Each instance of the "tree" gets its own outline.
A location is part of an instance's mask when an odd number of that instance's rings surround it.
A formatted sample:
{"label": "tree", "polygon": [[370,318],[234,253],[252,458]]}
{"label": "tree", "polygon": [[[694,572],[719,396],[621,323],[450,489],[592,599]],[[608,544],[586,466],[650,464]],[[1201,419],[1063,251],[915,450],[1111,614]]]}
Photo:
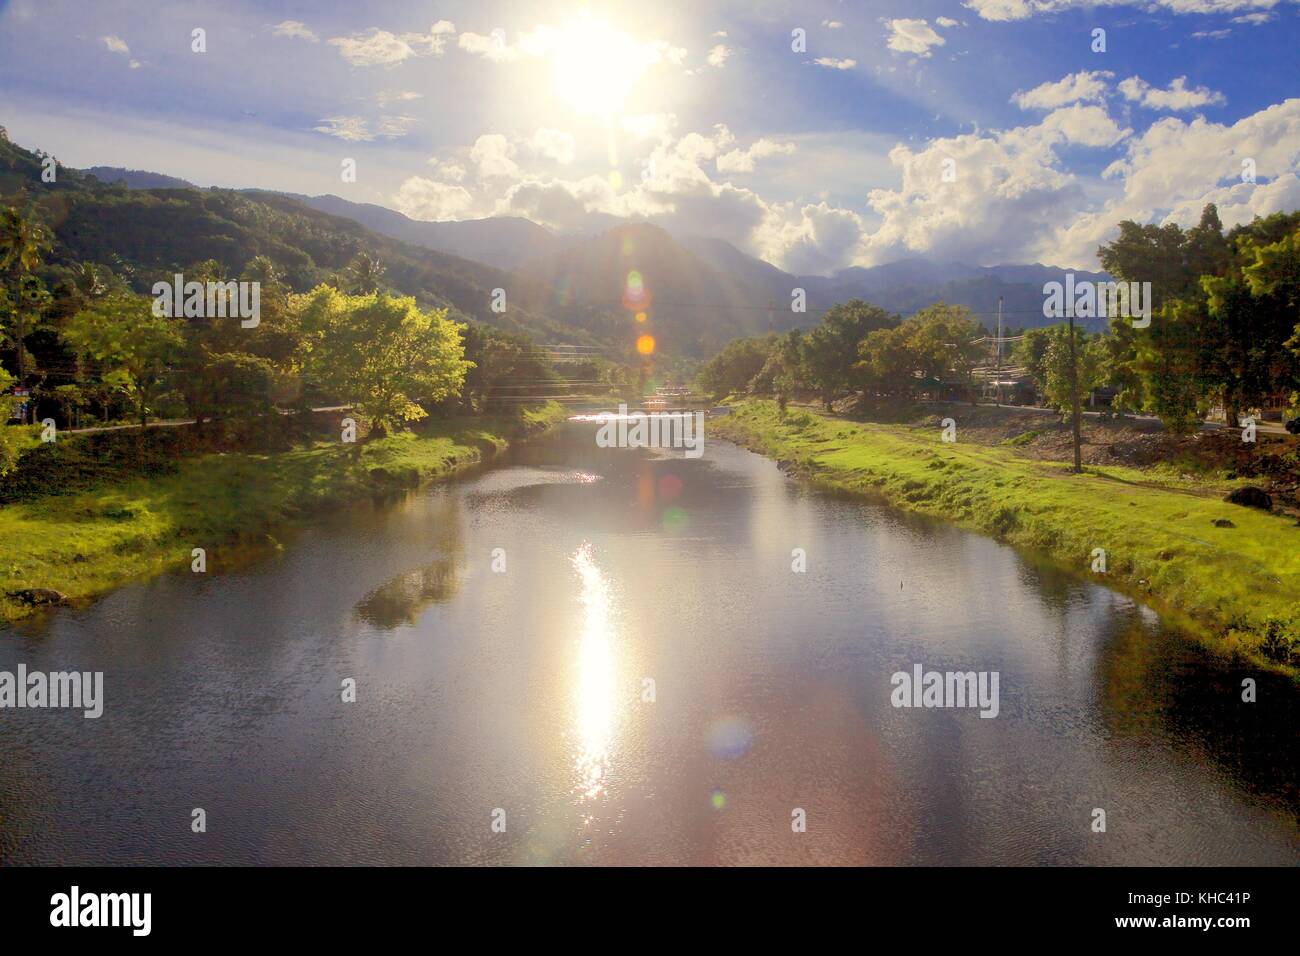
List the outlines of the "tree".
{"label": "tree", "polygon": [[727,344],[720,353],[702,367],[697,376],[697,382],[702,391],[715,399],[722,399],[729,395],[746,393],[750,383],[763,368],[772,349],[773,341],[771,337],[758,338],[738,338]]}
{"label": "tree", "polygon": [[465,358],[473,363],[467,374],[462,395],[462,403],[467,410],[497,410],[511,401],[546,392],[548,387],[560,381],[552,362],[536,348],[529,337],[522,334],[505,332],[482,325],[471,324],[464,333]]}
{"label": "tree", "polygon": [[857,299],[831,307],[820,322],[803,340],[803,362],[807,385],[819,393],[825,407],[829,410],[833,399],[860,384],[857,366],[859,345],[871,332],[896,326],[899,319],[884,310]]}
{"label": "tree", "polygon": [[101,365],[104,386],[123,392],[133,401],[142,427],[146,424],[150,403],[164,379],[170,363],[180,355],[183,342],[181,323],[171,317],[154,315],[151,299],[127,293],[118,293],[98,299],[72,317],[61,334],[71,348],[89,356]]}
{"label": "tree", "polygon": [[365,252],[359,252],[348,266],[346,272],[346,281],[350,292],[354,294],[365,295],[377,292],[380,288],[380,280],[385,270],[378,259]]}
{"label": "tree", "polygon": [[422,419],[428,414],[417,402],[435,403],[459,393],[471,363],[465,360],[461,335],[462,327],[447,319],[447,309],[420,311],[412,297],[393,297],[383,293],[351,297],[324,285],[303,296],[295,297],[304,338],[304,371],[315,383],[338,400],[352,405],[378,435],[385,434],[399,423]]}
{"label": "tree", "polygon": [[34,301],[40,290],[40,284],[33,273],[41,263],[43,254],[52,248],[52,240],[49,232],[35,216],[22,213],[12,206],[0,211],[0,273],[4,276],[7,309],[13,317],[13,340],[17,358],[17,383],[24,386],[27,380],[26,339],[28,328],[27,319],[32,312]]}

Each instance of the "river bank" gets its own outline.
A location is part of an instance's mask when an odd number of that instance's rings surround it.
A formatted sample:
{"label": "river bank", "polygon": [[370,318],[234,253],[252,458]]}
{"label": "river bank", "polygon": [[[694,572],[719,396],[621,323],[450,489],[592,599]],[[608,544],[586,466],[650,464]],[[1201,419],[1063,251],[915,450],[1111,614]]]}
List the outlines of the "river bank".
{"label": "river bank", "polygon": [[421,430],[354,444],[320,440],[286,451],[266,454],[210,453],[179,460],[170,472],[101,483],[67,494],[48,494],[0,506],[0,619],[13,622],[36,611],[47,590],[58,592],[70,603],[83,603],[129,581],[194,564],[193,550],[201,547],[207,572],[243,562],[251,554],[279,547],[274,534],[320,510],[448,476],[498,454],[513,442],[541,434],[565,419],[566,409],[551,402],[507,416],[451,419],[432,422]]}
{"label": "river bank", "polygon": [[897,507],[936,516],[1045,554],[1062,565],[1143,600],[1215,652],[1300,679],[1300,528],[1291,517],[1238,506],[1164,483],[1152,472],[1118,466],[1092,467],[1075,476],[1064,463],[1021,458],[1008,448],[942,441],[939,427],[929,431],[826,417],[801,408],[782,415],[772,401],[748,401],[734,406],[730,414],[709,421],[712,432],[775,459],[802,476],[840,489],[878,494]]}

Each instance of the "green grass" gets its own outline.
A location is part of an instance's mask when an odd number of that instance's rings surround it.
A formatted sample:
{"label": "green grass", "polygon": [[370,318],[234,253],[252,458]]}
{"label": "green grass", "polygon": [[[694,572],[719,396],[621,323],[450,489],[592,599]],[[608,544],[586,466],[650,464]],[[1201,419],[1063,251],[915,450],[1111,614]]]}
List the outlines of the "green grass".
{"label": "green grass", "polygon": [[446,475],[505,448],[511,438],[540,431],[563,419],[566,413],[557,403],[548,403],[507,418],[481,418],[438,421],[419,433],[408,432],[365,443],[321,442],[274,454],[211,453],[179,460],[167,473],[107,481],[90,488],[18,501],[0,507],[0,618],[14,621],[32,610],[11,597],[11,591],[35,587],[58,589],[75,602],[92,598],[128,581],[191,564],[191,548],[205,548],[209,572],[240,562],[248,556],[278,546],[272,534],[322,509]]}
{"label": "green grass", "polygon": [[[1142,599],[1213,650],[1300,677],[1300,529],[1293,518],[1228,504],[1191,485],[1168,482],[1158,472],[1119,467],[1091,467],[1075,476],[1065,464],[1024,459],[1005,447],[940,442],[940,433],[891,425],[850,423],[795,409],[782,418],[774,402],[752,401],[735,406],[731,414],[710,423],[714,431],[769,456],[792,461],[803,474],[838,488],[879,493],[896,506],[940,517],[1049,556],[1061,565]],[[1091,572],[1093,548],[1106,550],[1106,574]],[[1215,527],[1215,519],[1229,519],[1235,527]]]}

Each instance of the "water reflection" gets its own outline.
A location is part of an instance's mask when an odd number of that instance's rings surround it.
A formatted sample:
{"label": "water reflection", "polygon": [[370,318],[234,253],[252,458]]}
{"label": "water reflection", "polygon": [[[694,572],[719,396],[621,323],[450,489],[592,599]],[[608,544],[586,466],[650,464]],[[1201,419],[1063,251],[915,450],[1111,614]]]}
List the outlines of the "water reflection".
{"label": "water reflection", "polygon": [[357,617],[374,627],[387,630],[414,625],[422,611],[431,604],[448,600],[456,593],[458,582],[457,567],[452,559],[438,559],[426,566],[400,574],[369,593],[354,607]]}
{"label": "water reflection", "polygon": [[577,789],[584,800],[596,799],[606,791],[605,778],[616,711],[615,691],[616,671],[614,660],[610,586],[605,576],[595,562],[591,543],[584,543],[571,558],[580,581],[580,600],[583,610],[582,628],[578,653],[575,711],[579,751],[576,763],[579,778]]}

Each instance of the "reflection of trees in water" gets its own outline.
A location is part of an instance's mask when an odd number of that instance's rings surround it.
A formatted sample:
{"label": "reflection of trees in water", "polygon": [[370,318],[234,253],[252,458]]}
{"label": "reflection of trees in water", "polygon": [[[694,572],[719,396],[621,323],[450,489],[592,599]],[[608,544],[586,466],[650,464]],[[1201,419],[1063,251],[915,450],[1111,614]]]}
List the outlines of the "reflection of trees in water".
{"label": "reflection of trees in water", "polygon": [[461,564],[464,552],[464,528],[460,510],[461,502],[458,494],[440,494],[428,501],[428,521],[432,528],[434,549],[443,555],[421,567],[403,572],[367,594],[354,608],[355,615],[370,626],[386,630],[413,625],[423,610],[433,603],[441,603],[451,599],[459,589]]}
{"label": "reflection of trees in water", "polygon": [[453,559],[439,559],[424,567],[403,573],[368,594],[355,608],[356,615],[370,625],[382,629],[392,629],[405,625],[412,625],[424,609],[431,604],[449,600],[458,590],[459,576]]}
{"label": "reflection of trees in water", "polygon": [[[1187,637],[1164,625],[1151,626],[1141,621],[1137,610],[1111,616],[1099,651],[1098,670],[1103,718],[1110,733],[1132,738],[1163,737],[1208,758],[1245,789],[1280,803],[1293,813],[1300,809],[1300,764],[1296,759],[1296,721],[1300,714],[1300,696],[1288,679],[1246,666],[1216,660]],[[1242,681],[1246,676],[1256,680],[1256,702],[1242,701]]]}

